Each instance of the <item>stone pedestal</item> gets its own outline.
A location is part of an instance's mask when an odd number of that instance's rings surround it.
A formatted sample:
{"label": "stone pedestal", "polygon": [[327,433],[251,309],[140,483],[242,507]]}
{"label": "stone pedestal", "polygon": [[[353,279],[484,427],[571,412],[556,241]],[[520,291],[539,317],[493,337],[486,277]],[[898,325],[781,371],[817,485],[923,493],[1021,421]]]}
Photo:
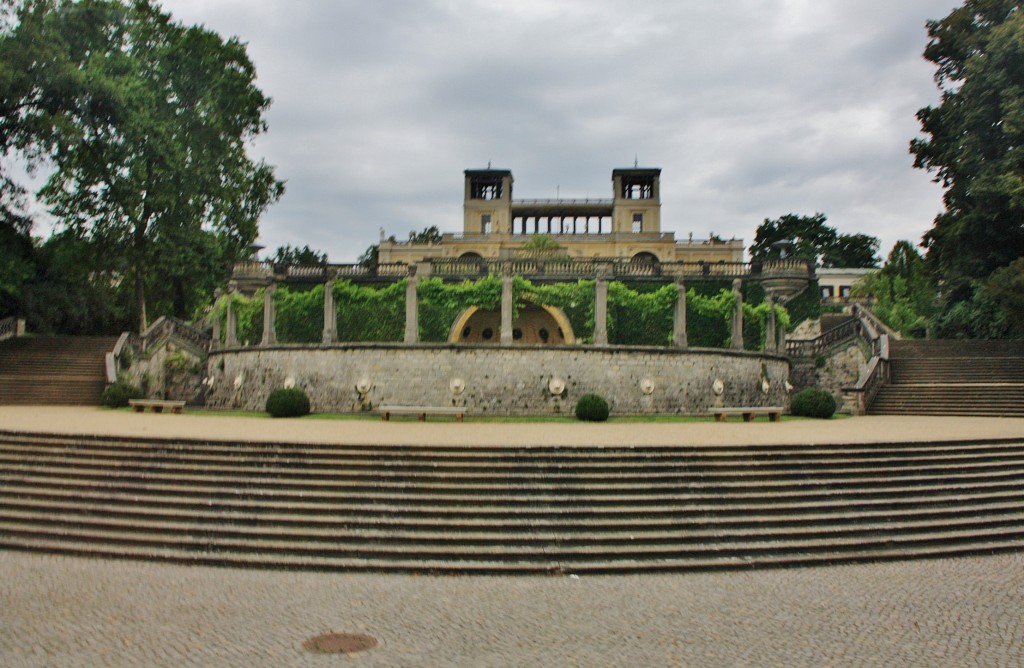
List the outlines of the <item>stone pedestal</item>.
{"label": "stone pedestal", "polygon": [[418,342],[418,280],[416,276],[410,276],[407,283],[406,292],[405,315],[405,327],[404,342],[410,344]]}
{"label": "stone pedestal", "polygon": [[230,282],[227,298],[226,321],[225,347],[230,348],[237,348],[239,345],[237,334],[237,315],[234,310],[234,297],[237,291],[237,283]]}
{"label": "stone pedestal", "polygon": [[595,320],[593,338],[594,345],[608,345],[607,317],[607,308],[608,286],[606,271],[601,271],[597,277],[595,287]]}
{"label": "stone pedestal", "polygon": [[336,338],[336,320],[337,316],[335,306],[333,291],[333,281],[329,280],[324,285],[323,325],[322,338],[323,345],[330,345],[334,343]]}
{"label": "stone pedestal", "polygon": [[735,303],[732,317],[731,340],[731,349],[740,350],[744,349],[743,328],[743,308],[742,281],[739,279],[734,279],[732,286],[732,292],[735,299]]}
{"label": "stone pedestal", "polygon": [[271,283],[265,287],[264,296],[264,307],[263,334],[261,342],[261,346],[269,346],[276,345],[277,341],[276,332],[276,307],[274,301],[274,297],[277,287],[276,283]]}
{"label": "stone pedestal", "polygon": [[683,349],[688,347],[687,329],[686,317],[687,299],[686,288],[684,283],[681,279],[676,282],[678,293],[674,311],[673,332],[673,343],[675,347]]}
{"label": "stone pedestal", "polygon": [[511,345],[513,342],[513,316],[512,318],[513,303],[512,276],[507,273],[502,276],[501,316],[500,335],[500,341],[501,345]]}

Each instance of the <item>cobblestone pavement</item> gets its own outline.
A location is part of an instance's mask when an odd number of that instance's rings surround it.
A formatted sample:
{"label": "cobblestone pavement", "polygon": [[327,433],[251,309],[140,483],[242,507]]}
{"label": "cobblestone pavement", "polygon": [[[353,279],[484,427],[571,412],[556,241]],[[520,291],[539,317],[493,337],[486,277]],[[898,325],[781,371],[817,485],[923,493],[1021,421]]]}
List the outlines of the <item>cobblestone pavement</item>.
{"label": "cobblestone pavement", "polygon": [[[1024,554],[823,568],[664,576],[523,578],[383,576],[252,571],[82,559],[0,551],[0,665],[11,668],[26,666],[355,666],[366,668],[385,666],[902,666],[1021,666],[1024,660]],[[306,638],[331,631],[370,634],[382,643],[378,648],[349,656],[315,654],[300,647]]]}

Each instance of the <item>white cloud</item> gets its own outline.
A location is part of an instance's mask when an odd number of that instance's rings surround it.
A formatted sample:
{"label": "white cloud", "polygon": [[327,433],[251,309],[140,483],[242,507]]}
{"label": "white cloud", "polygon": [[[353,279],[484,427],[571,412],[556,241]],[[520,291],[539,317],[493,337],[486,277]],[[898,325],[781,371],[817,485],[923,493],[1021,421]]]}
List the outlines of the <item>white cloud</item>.
{"label": "white cloud", "polygon": [[262,0],[164,0],[164,8],[183,22],[199,23],[247,42],[265,92],[274,98],[269,132],[256,147],[289,183],[287,196],[266,214],[261,230],[265,246],[308,243],[327,251],[333,261],[350,261],[377,239],[380,226],[400,237],[431,224],[455,232],[461,224],[462,169],[492,164],[514,170],[516,197],[609,196],[611,169],[634,162],[663,167],[663,219],[680,236],[714,233],[750,240],[763,217],[823,211],[840,231],[881,235],[884,251],[901,237],[917,241],[941,206],[939,189],[913,168],[906,146],[919,130],[913,113],[936,99],[930,68],[919,56],[926,43],[925,21],[948,13],[929,0],[828,3],[798,0],[717,3],[512,0],[389,0],[376,3],[306,0],[287,4]]}

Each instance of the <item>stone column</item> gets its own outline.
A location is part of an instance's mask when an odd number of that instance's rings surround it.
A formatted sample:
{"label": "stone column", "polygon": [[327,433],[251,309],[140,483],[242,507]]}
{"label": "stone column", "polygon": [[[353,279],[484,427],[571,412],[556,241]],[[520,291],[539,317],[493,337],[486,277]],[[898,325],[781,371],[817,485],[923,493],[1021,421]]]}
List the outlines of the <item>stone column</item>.
{"label": "stone column", "polygon": [[277,341],[276,332],[276,308],[274,302],[274,296],[277,286],[276,282],[272,282],[265,287],[264,302],[264,306],[263,335],[261,345],[266,346],[276,345]]}
{"label": "stone column", "polygon": [[221,347],[221,324],[218,311],[219,304],[223,296],[223,291],[219,288],[215,290],[212,314],[212,339],[210,347],[210,351],[217,350]]}
{"label": "stone column", "polygon": [[607,272],[607,267],[601,267],[598,272],[595,288],[595,320],[593,338],[594,345],[608,345],[607,317],[607,297],[608,293]]}
{"label": "stone column", "polygon": [[225,347],[230,348],[235,348],[239,346],[237,334],[237,315],[234,310],[233,299],[237,291],[237,283],[231,281],[228,287],[226,322]]}
{"label": "stone column", "polygon": [[765,352],[776,352],[776,338],[777,320],[775,310],[775,301],[770,294],[767,297],[769,308],[766,325],[764,349]]}
{"label": "stone column", "polygon": [[500,334],[500,341],[501,345],[511,345],[513,342],[513,320],[512,316],[513,304],[512,275],[506,271],[502,277],[501,317]]}
{"label": "stone column", "polygon": [[328,280],[324,285],[323,327],[322,336],[322,343],[329,346],[335,342],[336,334],[336,319],[337,317],[333,293],[333,280]]}
{"label": "stone column", "polygon": [[743,332],[743,299],[741,290],[742,284],[741,279],[734,279],[732,286],[732,292],[735,298],[735,304],[732,316],[731,345],[732,349],[741,350],[744,348]]}
{"label": "stone column", "polygon": [[404,343],[409,344],[418,343],[418,278],[414,275],[409,277],[406,290],[405,319],[405,328]]}
{"label": "stone column", "polygon": [[687,301],[686,287],[682,279],[678,279],[676,285],[678,292],[674,313],[673,342],[675,347],[683,349],[688,347],[686,315]]}

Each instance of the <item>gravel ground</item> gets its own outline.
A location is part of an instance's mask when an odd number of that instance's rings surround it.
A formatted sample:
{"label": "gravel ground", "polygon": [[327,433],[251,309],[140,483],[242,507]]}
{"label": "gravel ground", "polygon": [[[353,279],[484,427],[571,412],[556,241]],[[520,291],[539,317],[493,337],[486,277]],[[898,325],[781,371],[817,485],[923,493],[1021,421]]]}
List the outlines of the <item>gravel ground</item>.
{"label": "gravel ground", "polygon": [[[0,551],[0,665],[11,668],[27,666],[361,666],[610,666],[1020,666],[1024,661],[1024,554],[821,568],[662,576],[525,578],[376,576],[252,571],[95,560]],[[301,648],[305,639],[327,632],[363,633],[376,637],[381,646],[349,656],[317,654]]]}

